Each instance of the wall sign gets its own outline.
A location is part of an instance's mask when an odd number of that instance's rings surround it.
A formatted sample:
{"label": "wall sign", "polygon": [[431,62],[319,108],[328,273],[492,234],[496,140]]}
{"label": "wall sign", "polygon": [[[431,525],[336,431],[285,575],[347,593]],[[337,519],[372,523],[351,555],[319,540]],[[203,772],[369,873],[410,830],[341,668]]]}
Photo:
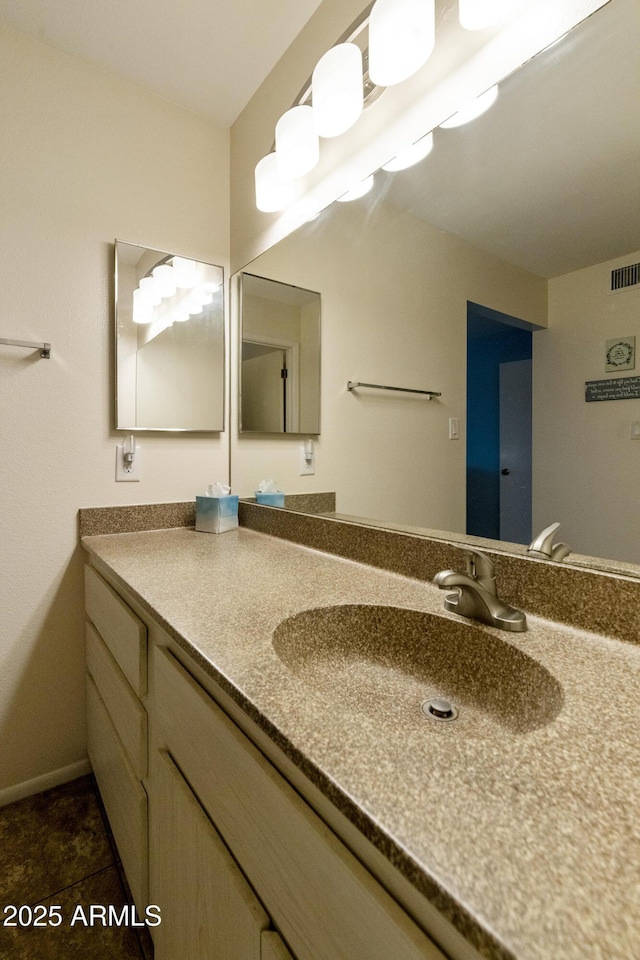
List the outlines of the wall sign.
{"label": "wall sign", "polygon": [[585,382],[585,402],[612,400],[635,399],[640,398],[640,376],[633,376]]}
{"label": "wall sign", "polygon": [[635,369],[635,336],[612,339],[606,341],[606,362],[605,367],[606,371],[627,370],[631,370]]}

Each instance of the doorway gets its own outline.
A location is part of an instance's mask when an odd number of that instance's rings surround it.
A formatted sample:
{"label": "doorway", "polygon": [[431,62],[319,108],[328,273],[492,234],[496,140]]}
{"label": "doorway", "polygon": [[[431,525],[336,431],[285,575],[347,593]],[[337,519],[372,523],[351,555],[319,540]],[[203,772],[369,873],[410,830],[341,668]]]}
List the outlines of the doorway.
{"label": "doorway", "polygon": [[261,342],[242,339],[241,418],[242,431],[279,432],[298,432],[298,344],[286,341],[270,341],[265,338]]}
{"label": "doorway", "polygon": [[517,543],[530,543],[532,535],[532,334],[539,326],[470,302],[467,306],[467,512],[466,533],[471,535]]}

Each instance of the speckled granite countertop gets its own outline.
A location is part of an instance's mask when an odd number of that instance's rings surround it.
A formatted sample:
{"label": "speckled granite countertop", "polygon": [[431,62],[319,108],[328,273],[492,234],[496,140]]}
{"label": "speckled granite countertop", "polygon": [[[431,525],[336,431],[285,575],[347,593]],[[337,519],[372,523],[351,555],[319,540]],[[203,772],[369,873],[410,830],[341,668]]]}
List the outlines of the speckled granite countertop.
{"label": "speckled granite countertop", "polygon": [[[532,960],[630,960],[640,954],[640,765],[637,760],[640,713],[640,647],[530,617],[526,634],[508,634],[485,626],[459,628],[460,618],[444,613],[442,592],[428,584],[331,556],[245,529],[213,536],[184,529],[86,537],[82,542],[223,688],[275,739],[330,798],[485,957]],[[433,693],[451,693],[451,674],[445,666],[437,681],[422,667],[410,678],[379,651],[361,661],[329,643],[330,670],[309,662],[283,630],[272,636],[284,619],[309,609],[344,604],[393,605],[443,617],[455,626],[448,639],[460,660],[467,658],[467,683],[477,688],[469,698],[462,688],[460,714],[454,723],[437,723],[421,716],[421,702]],[[388,711],[365,695],[379,688],[381,673],[384,692],[398,692]],[[530,720],[519,723],[528,686],[537,705]],[[486,709],[476,694],[484,682],[487,690]],[[506,668],[492,674],[496,661]]]}

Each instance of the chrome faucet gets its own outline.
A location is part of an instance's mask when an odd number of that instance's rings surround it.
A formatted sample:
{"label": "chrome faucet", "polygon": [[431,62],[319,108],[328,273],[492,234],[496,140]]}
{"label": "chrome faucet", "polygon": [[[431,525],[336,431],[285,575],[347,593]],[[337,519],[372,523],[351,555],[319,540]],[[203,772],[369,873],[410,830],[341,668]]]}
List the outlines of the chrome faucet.
{"label": "chrome faucet", "polygon": [[457,592],[446,597],[444,604],[446,609],[464,616],[508,631],[519,632],[526,630],[527,626],[525,613],[498,599],[492,560],[480,551],[464,551],[467,559],[467,573],[447,570],[437,573],[433,582],[441,589],[455,588]]}
{"label": "chrome faucet", "polygon": [[553,536],[560,526],[560,522],[555,522],[544,529],[534,539],[529,546],[527,550],[527,554],[532,557],[557,561],[563,560],[571,551],[570,547],[562,542],[553,545]]}

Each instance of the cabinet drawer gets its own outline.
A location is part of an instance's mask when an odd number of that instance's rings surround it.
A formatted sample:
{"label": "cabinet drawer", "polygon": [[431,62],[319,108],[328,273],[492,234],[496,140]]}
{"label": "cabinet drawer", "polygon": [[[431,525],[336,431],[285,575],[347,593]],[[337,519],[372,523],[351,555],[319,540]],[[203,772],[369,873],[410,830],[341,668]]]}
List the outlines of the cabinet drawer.
{"label": "cabinet drawer", "polygon": [[87,718],[88,752],[108,818],[134,900],[139,910],[143,912],[148,903],[147,795],[130,765],[104,704],[90,675],[87,675]]}
{"label": "cabinet drawer", "polygon": [[137,695],[141,696],[146,693],[147,683],[146,678],[147,630],[145,625],[96,571],[89,566],[85,566],[85,601],[87,614],[114,657]]}
{"label": "cabinet drawer", "polygon": [[154,654],[154,700],[158,705],[158,729],[190,784],[298,960],[390,960],[444,960],[442,953],[403,911],[168,651],[157,647]]}
{"label": "cabinet drawer", "polygon": [[147,775],[147,714],[114,658],[90,622],[86,622],[86,655],[87,667],[102,699],[133,769],[139,779]]}

